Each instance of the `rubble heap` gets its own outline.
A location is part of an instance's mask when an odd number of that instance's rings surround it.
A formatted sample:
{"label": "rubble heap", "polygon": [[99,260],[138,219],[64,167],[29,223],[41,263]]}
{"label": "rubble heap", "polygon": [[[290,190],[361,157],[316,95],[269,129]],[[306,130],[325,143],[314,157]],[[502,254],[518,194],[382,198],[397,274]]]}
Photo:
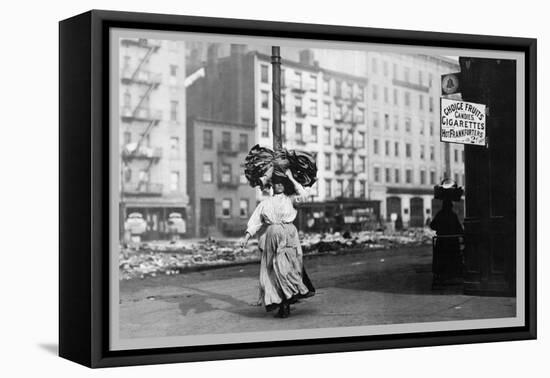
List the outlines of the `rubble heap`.
{"label": "rubble heap", "polygon": [[[256,241],[251,240],[247,248],[240,248],[238,240],[216,240],[208,239],[199,241],[182,240],[174,242],[163,241],[147,242],[121,247],[121,252],[119,256],[119,265],[120,279],[144,278],[149,276],[178,274],[195,269],[245,263],[258,262],[260,257]],[[363,251],[418,246],[430,244],[434,235],[432,231],[425,229],[413,229],[390,234],[373,231],[365,231],[357,233],[307,234],[301,234],[300,238],[304,254],[311,255],[330,253],[343,253],[349,251]]]}

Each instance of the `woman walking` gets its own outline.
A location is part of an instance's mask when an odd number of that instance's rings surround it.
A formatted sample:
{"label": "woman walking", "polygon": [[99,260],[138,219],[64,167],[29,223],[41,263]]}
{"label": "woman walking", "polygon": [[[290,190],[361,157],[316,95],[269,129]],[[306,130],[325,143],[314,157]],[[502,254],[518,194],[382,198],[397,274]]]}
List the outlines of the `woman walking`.
{"label": "woman walking", "polygon": [[293,223],[297,215],[297,211],[294,205],[306,199],[306,192],[302,185],[294,178],[290,168],[283,172],[280,167],[272,166],[261,179],[262,185],[271,181],[273,195],[261,202],[256,208],[249,220],[242,246],[245,247],[249,239],[254,236],[258,235],[258,245],[261,254],[260,277],[260,300],[268,312],[278,308],[278,317],[285,318],[290,315],[290,304],[295,302],[299,299],[314,295],[315,291],[303,267],[303,256],[297,230]]}

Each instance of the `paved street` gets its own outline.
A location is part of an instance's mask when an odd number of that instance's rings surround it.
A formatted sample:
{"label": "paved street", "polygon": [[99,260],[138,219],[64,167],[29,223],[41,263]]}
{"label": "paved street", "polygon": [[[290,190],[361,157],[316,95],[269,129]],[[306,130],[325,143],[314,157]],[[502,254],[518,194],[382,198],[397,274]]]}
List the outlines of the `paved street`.
{"label": "paved street", "polygon": [[174,336],[254,331],[279,330],[419,322],[506,317],[515,315],[515,299],[503,297],[479,297],[462,295],[460,287],[437,291],[431,290],[431,247],[417,247],[334,255],[326,255],[306,258],[305,262],[308,272],[317,290],[317,295],[293,306],[291,317],[287,319],[274,318],[274,313],[267,313],[264,308],[254,305],[258,296],[258,276],[259,266],[255,264],[183,274],[175,276],[162,276],[120,282],[121,297],[120,312],[121,321],[120,334],[121,338]]}

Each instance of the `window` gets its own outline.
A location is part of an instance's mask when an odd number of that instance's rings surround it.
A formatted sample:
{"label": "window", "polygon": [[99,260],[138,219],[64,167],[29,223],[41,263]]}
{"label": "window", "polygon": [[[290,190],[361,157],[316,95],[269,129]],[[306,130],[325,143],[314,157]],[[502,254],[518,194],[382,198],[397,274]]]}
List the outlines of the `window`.
{"label": "window", "polygon": [[433,161],[435,157],[435,151],[434,146],[430,146],[430,160]]}
{"label": "window", "polygon": [[317,76],[315,75],[310,75],[310,90],[313,91],[317,91]]}
{"label": "window", "polygon": [[360,86],[359,84],[357,92],[357,96],[360,101],[363,101],[364,99],[364,88],[361,84]]}
{"label": "window", "polygon": [[318,126],[316,125],[311,125],[311,142],[316,143],[318,142]]}
{"label": "window", "polygon": [[261,119],[261,136],[264,137],[269,137],[269,120],[267,119]]}
{"label": "window", "polygon": [[407,67],[405,67],[404,70],[404,81],[408,83],[410,80],[410,69]]}
{"label": "window", "polygon": [[398,90],[394,88],[393,91],[393,104],[397,106],[398,104]]}
{"label": "window", "polygon": [[426,183],[426,171],[422,169],[421,171],[420,169],[420,183],[421,185],[425,185]]}
{"label": "window", "polygon": [[331,143],[331,129],[329,127],[325,127],[324,130],[325,131],[324,136],[324,141],[326,145],[330,145]]}
{"label": "window", "polygon": [[296,123],[295,126],[295,132],[296,142],[303,142],[303,138],[302,125],[301,123]]}
{"label": "window", "polygon": [[364,173],[366,170],[366,158],[364,156],[360,156],[359,159],[359,166],[358,168],[359,172]]}
{"label": "window", "polygon": [[406,143],[405,145],[406,151],[406,157],[409,158],[412,156],[412,150],[411,145],[410,143]]}
{"label": "window", "polygon": [[330,80],[325,78],[324,80],[323,78],[323,93],[327,95],[330,94]]}
{"label": "window", "polygon": [[412,183],[412,170],[410,169],[406,169],[406,183]]}
{"label": "window", "polygon": [[337,146],[341,146],[343,142],[343,133],[342,129],[337,129],[334,143]]}
{"label": "window", "polygon": [[302,97],[300,97],[296,96],[294,100],[295,100],[295,112],[298,116],[299,115],[303,114],[302,108],[303,103],[302,102]]}
{"label": "window", "polygon": [[124,170],[124,178],[125,182],[130,182],[132,178],[132,171],[130,167],[125,167]]}
{"label": "window", "polygon": [[352,154],[351,154],[349,155],[348,156],[348,160],[346,164],[346,165],[349,169],[349,171],[353,173],[354,171],[354,158]]}
{"label": "window", "polygon": [[458,163],[458,151],[456,148],[454,151],[454,162]]}
{"label": "window", "polygon": [[171,137],[170,140],[170,155],[175,158],[179,157],[179,137]]}
{"label": "window", "polygon": [[337,158],[336,165],[336,169],[337,171],[341,171],[343,168],[343,155],[341,154],[337,154],[336,157]]}
{"label": "window", "polygon": [[125,131],[123,135],[124,145],[131,143],[132,136],[131,132],[127,131]]}
{"label": "window", "polygon": [[173,121],[178,121],[178,110],[179,102],[174,100],[170,101],[170,120]]}
{"label": "window", "polygon": [[180,176],[178,171],[172,171],[170,174],[170,189],[172,192],[179,191],[179,178]]}
{"label": "window", "polygon": [[286,121],[281,121],[281,134],[283,142],[286,142],[287,140],[286,125]]}
{"label": "window", "polygon": [[261,94],[261,107],[265,109],[268,109],[269,107],[269,92],[267,91],[263,91],[262,89]]}
{"label": "window", "polygon": [[303,87],[302,82],[302,76],[301,72],[294,71],[295,81],[295,87],[301,89]]}
{"label": "window", "polygon": [[170,65],[170,76],[172,77],[176,77],[177,75],[178,66],[176,65]]}
{"label": "window", "polygon": [[404,93],[404,100],[405,106],[409,107],[410,105],[410,93],[406,91]]}
{"label": "window", "polygon": [[399,129],[399,117],[400,116],[396,115],[394,117],[394,127],[395,131],[398,131]]}
{"label": "window", "polygon": [[355,195],[355,191],[354,189],[355,185],[355,181],[353,180],[349,180],[346,190],[346,196],[348,197],[352,197],[352,199]]}
{"label": "window", "polygon": [[318,115],[318,111],[317,100],[313,99],[311,99],[310,102],[310,115],[315,117]]}
{"label": "window", "polygon": [[335,119],[338,120],[342,120],[343,116],[343,106],[342,104],[338,104],[336,105],[335,114]]}
{"label": "window", "polygon": [[433,84],[433,76],[430,72],[429,77],[428,87],[429,86],[431,88]]}
{"label": "window", "polygon": [[239,151],[242,152],[247,152],[248,150],[248,135],[246,134],[240,134],[239,137]]}
{"label": "window", "polygon": [[384,120],[385,130],[389,130],[390,128],[390,123],[389,114],[385,114],[384,116]]}
{"label": "window", "polygon": [[374,139],[373,142],[373,151],[375,155],[376,153],[376,156],[379,152],[379,148],[378,139]]}
{"label": "window", "polygon": [[244,165],[240,165],[240,171],[239,180],[240,184],[247,184],[248,182],[248,181],[245,174],[244,173],[245,168]]}
{"label": "window", "polygon": [[393,78],[396,79],[398,78],[398,70],[397,65],[395,62],[393,65]]}
{"label": "window", "polygon": [[385,103],[389,103],[389,91],[387,87],[384,87],[384,101]]}
{"label": "window", "polygon": [[222,134],[222,148],[225,150],[230,150],[231,148],[231,133],[227,131],[223,131]]}
{"label": "window", "polygon": [[283,114],[286,113],[286,96],[285,94],[281,94],[281,110]]}
{"label": "window", "polygon": [[390,141],[386,140],[385,143],[385,155],[388,156],[390,155]]}
{"label": "window", "polygon": [[131,107],[131,95],[129,91],[127,91],[124,93],[123,104],[124,102],[124,107],[129,108],[127,107]]}
{"label": "window", "polygon": [[425,147],[424,145],[420,145],[420,159],[423,160],[425,159]]}
{"label": "window", "polygon": [[365,116],[365,112],[364,109],[361,109],[357,108],[356,111],[356,117],[354,121],[355,122],[360,123],[364,123]]}
{"label": "window", "polygon": [[429,111],[432,112],[434,111],[434,101],[433,97],[430,97],[429,100]]}
{"label": "window", "polygon": [[329,171],[330,169],[331,171],[331,155],[330,153],[326,153],[324,154],[325,164],[325,170]]}
{"label": "window", "polygon": [[434,122],[432,121],[430,121],[429,131],[429,135],[432,136],[434,135]]}
{"label": "window", "polygon": [[224,183],[230,183],[231,181],[231,175],[232,171],[231,164],[223,163],[221,166],[221,182]]}
{"label": "window", "polygon": [[376,182],[380,182],[380,168],[378,167],[374,167],[374,181]]}
{"label": "window", "polygon": [[366,182],[364,180],[360,180],[359,183],[359,197],[361,198],[365,198],[366,192]]}
{"label": "window", "polygon": [[240,199],[239,206],[239,214],[241,218],[248,218],[249,211],[248,210],[249,206],[249,202],[248,199]]}
{"label": "window", "polygon": [[341,197],[343,194],[343,180],[337,180],[337,186],[336,193],[336,197]]}
{"label": "window", "polygon": [[431,185],[435,185],[435,171],[431,170],[430,173],[430,183]]}
{"label": "window", "polygon": [[269,66],[261,64],[263,65],[259,66],[261,67],[261,82],[264,83],[268,83],[269,78],[269,74],[268,67]]}
{"label": "window", "polygon": [[206,129],[204,130],[203,131],[203,149],[212,149],[213,147],[213,131],[211,130]]}
{"label": "window", "polygon": [[363,148],[365,147],[365,132],[358,132],[358,142],[357,140],[358,147]]}
{"label": "window", "polygon": [[391,181],[391,172],[390,168],[385,168],[385,181],[388,183],[392,182]]}
{"label": "window", "polygon": [[130,67],[131,57],[127,55],[123,57],[123,68],[124,70],[128,70]]}
{"label": "window", "polygon": [[342,83],[340,81],[336,81],[335,85],[336,87],[335,96],[338,97],[342,97]]}
{"label": "window", "polygon": [[395,169],[394,175],[395,179],[395,183],[399,183],[400,181],[400,173],[399,169]]}
{"label": "window", "polygon": [[372,59],[372,71],[373,73],[377,73],[378,71],[378,67],[377,60],[374,56]]}
{"label": "window", "polygon": [[232,201],[233,200],[225,198],[227,199],[222,199],[222,217],[226,218],[230,218],[231,217],[231,213]]}
{"label": "window", "polygon": [[330,119],[331,117],[331,106],[330,102],[324,102],[323,111],[323,115],[324,119]]}
{"label": "window", "polygon": [[409,117],[408,116],[405,120],[405,131],[409,133],[411,132],[411,118]]}
{"label": "window", "polygon": [[461,153],[461,158],[463,164],[464,162],[464,150],[462,150]]}
{"label": "window", "polygon": [[212,183],[213,181],[213,164],[210,162],[207,162],[203,163],[203,170],[202,174],[203,182],[206,183]]}
{"label": "window", "polygon": [[332,192],[331,188],[332,182],[330,179],[325,179],[325,195],[327,198],[331,198],[332,196]]}
{"label": "window", "polygon": [[422,71],[419,70],[418,73],[418,81],[419,85],[423,85],[423,75]]}
{"label": "window", "polygon": [[389,73],[389,69],[388,65],[389,66],[387,61],[384,61],[383,64],[383,72],[384,76],[386,76],[387,77]]}
{"label": "window", "polygon": [[424,108],[424,96],[421,94],[419,94],[419,110],[423,110]]}
{"label": "window", "polygon": [[456,173],[454,175],[454,180],[457,185],[459,184],[459,175],[460,174]]}
{"label": "window", "polygon": [[379,125],[379,114],[378,112],[374,112],[373,115],[373,127],[377,128]]}
{"label": "window", "polygon": [[394,156],[397,157],[399,156],[399,142],[394,142]]}
{"label": "window", "polygon": [[376,101],[378,98],[378,86],[374,84],[373,83],[372,90],[372,99]]}

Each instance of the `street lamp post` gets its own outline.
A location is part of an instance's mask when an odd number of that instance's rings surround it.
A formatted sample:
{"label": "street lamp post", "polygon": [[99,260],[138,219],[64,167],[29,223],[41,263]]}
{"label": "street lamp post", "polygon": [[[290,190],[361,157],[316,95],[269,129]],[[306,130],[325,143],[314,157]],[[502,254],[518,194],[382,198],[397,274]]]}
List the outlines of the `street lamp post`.
{"label": "street lamp post", "polygon": [[272,125],[273,139],[273,149],[277,151],[282,149],[281,120],[281,65],[280,46],[272,46],[272,54],[271,58],[272,68],[272,75],[273,111],[273,121]]}

